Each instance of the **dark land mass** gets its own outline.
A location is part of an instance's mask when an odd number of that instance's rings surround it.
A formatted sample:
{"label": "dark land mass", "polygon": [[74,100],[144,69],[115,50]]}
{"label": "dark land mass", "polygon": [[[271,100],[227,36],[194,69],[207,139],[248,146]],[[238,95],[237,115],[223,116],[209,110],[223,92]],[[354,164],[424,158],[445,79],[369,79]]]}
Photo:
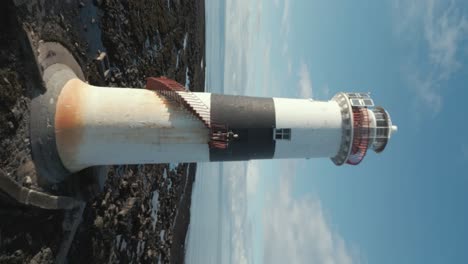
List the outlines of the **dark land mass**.
{"label": "dark land mass", "polygon": [[[143,88],[146,77],[163,75],[185,84],[188,76],[190,91],[204,91],[204,85],[205,37],[204,0],[97,0],[93,1],[61,0],[5,0],[0,2],[0,174],[9,177],[21,185],[34,190],[44,191],[35,182],[36,177],[29,144],[29,107],[31,99],[44,91],[38,76],[27,41],[28,37],[35,46],[41,41],[56,41],[68,48],[82,67],[88,82],[95,85]],[[65,210],[46,210],[19,205],[0,192],[0,263],[54,263],[65,259],[70,263],[158,263],[184,263],[185,239],[190,217],[191,188],[195,178],[195,164],[181,164],[171,171],[167,164],[153,165],[111,166],[103,191],[88,201],[82,214]],[[83,218],[73,238],[66,248],[65,234],[70,218],[77,219],[77,215]],[[111,66],[108,76],[104,75],[102,65],[96,58],[100,51],[106,51]],[[46,190],[56,194],[61,194],[59,189]]]}

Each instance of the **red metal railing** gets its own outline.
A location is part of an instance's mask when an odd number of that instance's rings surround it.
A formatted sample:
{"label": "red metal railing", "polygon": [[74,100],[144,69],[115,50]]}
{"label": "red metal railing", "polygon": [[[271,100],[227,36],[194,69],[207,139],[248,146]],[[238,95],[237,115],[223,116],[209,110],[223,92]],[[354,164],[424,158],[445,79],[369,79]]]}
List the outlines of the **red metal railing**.
{"label": "red metal railing", "polygon": [[215,122],[211,117],[210,108],[203,103],[197,96],[176,81],[163,77],[157,78],[151,77],[147,79],[146,88],[157,92],[169,100],[178,104],[188,110],[191,114],[202,122],[210,131],[210,139],[209,146],[213,148],[226,149],[229,141],[228,134],[228,130],[227,126]]}
{"label": "red metal railing", "polygon": [[367,108],[361,108],[353,107],[353,132],[354,132],[351,150],[351,152],[347,160],[347,164],[356,165],[360,163],[366,155],[369,143],[370,133],[370,122],[368,113]]}
{"label": "red metal railing", "polygon": [[210,139],[211,139],[209,143],[210,147],[214,148],[225,149],[227,148],[229,143],[230,139],[228,135],[228,130],[226,126],[225,125],[217,124],[212,124],[211,128],[210,129]]}

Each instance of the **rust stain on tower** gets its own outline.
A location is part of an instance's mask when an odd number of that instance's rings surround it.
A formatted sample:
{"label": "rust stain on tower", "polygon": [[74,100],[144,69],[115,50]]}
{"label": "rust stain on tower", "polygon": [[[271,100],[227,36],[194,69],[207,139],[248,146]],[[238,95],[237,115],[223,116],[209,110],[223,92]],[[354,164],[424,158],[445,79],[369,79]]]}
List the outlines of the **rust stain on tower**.
{"label": "rust stain on tower", "polygon": [[82,116],[82,102],[86,95],[86,89],[81,88],[81,81],[78,79],[73,79],[68,81],[57,100],[55,122],[55,130],[58,150],[62,157],[73,160],[84,134],[84,128]]}

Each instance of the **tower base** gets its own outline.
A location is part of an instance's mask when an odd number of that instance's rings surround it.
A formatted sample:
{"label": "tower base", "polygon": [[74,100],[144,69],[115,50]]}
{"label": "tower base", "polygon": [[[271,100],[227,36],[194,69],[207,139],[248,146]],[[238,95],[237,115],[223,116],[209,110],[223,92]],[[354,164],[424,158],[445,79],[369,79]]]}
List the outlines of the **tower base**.
{"label": "tower base", "polygon": [[[66,193],[79,193],[80,196],[88,196],[102,189],[107,175],[107,166],[99,166],[86,169],[76,173],[72,173],[66,169],[62,162],[57,149],[55,134],[55,124],[56,104],[59,96],[65,84],[72,78],[78,78],[84,81],[84,76],[80,66],[69,51],[60,44],[55,42],[40,42],[36,56],[38,67],[45,89],[44,93],[34,98],[31,103],[30,136],[33,161],[36,169],[38,185],[48,189],[52,188],[53,185],[64,182],[66,186]],[[87,190],[85,195],[81,190]]]}

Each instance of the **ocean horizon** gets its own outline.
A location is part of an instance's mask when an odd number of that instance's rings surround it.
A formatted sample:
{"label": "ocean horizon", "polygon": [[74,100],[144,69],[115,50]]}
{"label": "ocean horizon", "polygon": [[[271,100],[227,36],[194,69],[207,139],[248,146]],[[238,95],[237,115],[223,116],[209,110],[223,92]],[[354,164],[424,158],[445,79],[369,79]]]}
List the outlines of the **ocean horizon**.
{"label": "ocean horizon", "polygon": [[[187,233],[186,242],[185,262],[188,264],[203,263],[230,263],[229,236],[230,224],[228,215],[227,196],[226,190],[223,186],[224,182],[222,175],[223,163],[198,163],[197,166],[196,178],[193,186],[191,208],[191,212],[189,228]],[[224,34],[225,28],[224,24],[225,0],[205,0],[206,42],[206,47],[205,91],[215,93],[224,93]]]}

